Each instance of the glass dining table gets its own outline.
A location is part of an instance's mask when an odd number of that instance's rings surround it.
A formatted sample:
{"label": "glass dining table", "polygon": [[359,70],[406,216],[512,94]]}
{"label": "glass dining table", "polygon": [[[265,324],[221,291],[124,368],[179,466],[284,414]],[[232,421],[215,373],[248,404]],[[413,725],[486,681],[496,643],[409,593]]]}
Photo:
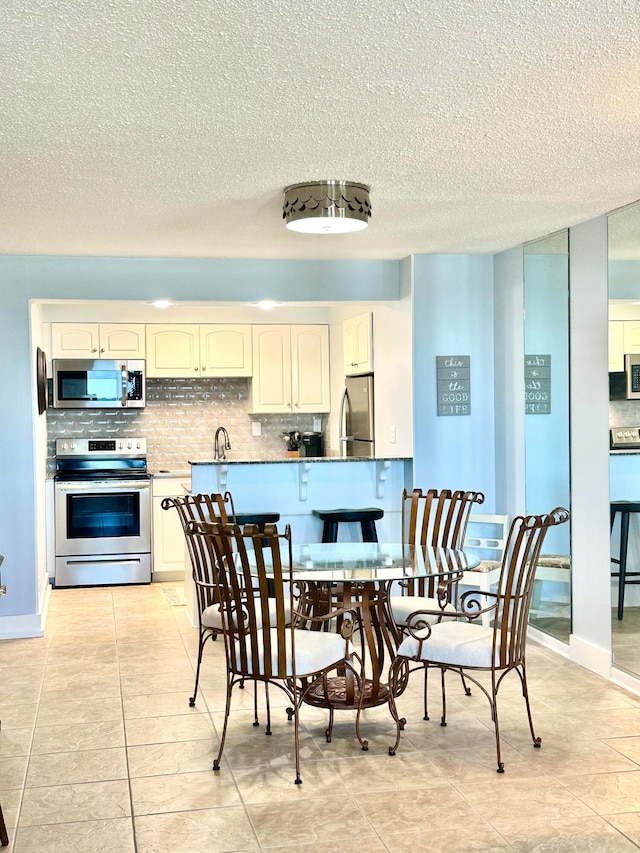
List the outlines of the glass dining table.
{"label": "glass dining table", "polygon": [[[305,702],[313,706],[335,710],[364,710],[389,702],[389,687],[385,673],[385,663],[391,664],[402,636],[391,614],[390,594],[402,594],[398,584],[409,579],[431,578],[436,588],[444,594],[465,572],[479,566],[480,560],[473,554],[455,549],[372,542],[298,544],[292,548],[293,580],[306,586],[308,599],[317,608],[328,608],[332,604],[356,612],[363,658],[365,662],[365,679],[360,682],[349,669],[331,678],[319,678],[305,695]],[[404,678],[395,694],[399,696],[406,686]],[[367,746],[360,736],[358,714],[357,731],[364,750]]]}

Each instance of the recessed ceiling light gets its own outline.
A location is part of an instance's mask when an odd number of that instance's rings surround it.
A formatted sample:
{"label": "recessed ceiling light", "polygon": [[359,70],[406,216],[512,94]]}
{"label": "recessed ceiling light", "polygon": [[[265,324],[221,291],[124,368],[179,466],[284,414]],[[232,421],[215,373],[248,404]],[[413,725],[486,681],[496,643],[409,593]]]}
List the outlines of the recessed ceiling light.
{"label": "recessed ceiling light", "polygon": [[258,307],[264,310],[272,310],[278,303],[273,300],[265,299],[253,304],[255,304],[257,308]]}
{"label": "recessed ceiling light", "polygon": [[168,300],[164,300],[160,299],[162,300],[157,300],[152,303],[153,306],[160,309],[165,309],[169,307],[174,303]]}

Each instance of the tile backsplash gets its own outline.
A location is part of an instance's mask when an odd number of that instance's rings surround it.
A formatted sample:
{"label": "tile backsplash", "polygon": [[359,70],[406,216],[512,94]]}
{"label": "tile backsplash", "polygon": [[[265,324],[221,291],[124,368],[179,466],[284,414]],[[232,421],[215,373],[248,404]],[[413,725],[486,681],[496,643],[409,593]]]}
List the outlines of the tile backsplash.
{"label": "tile backsplash", "polygon": [[[232,449],[226,453],[230,460],[251,460],[280,459],[285,456],[286,447],[281,434],[295,429],[301,431],[313,431],[314,417],[321,417],[323,432],[327,426],[327,415],[273,414],[250,414],[249,379],[239,378],[154,379],[148,378],[146,382],[147,405],[145,409],[103,410],[47,409],[47,422],[49,467],[53,468],[56,438],[120,437],[138,436],[147,438],[148,467],[152,471],[163,469],[188,469],[188,460],[212,460],[214,455],[214,437],[217,427],[224,426],[228,431]],[[260,421],[262,435],[252,436],[251,421]]]}
{"label": "tile backsplash", "polygon": [[640,400],[623,400],[621,401],[611,401],[609,404],[609,424],[610,428],[621,427],[635,427],[640,426]]}

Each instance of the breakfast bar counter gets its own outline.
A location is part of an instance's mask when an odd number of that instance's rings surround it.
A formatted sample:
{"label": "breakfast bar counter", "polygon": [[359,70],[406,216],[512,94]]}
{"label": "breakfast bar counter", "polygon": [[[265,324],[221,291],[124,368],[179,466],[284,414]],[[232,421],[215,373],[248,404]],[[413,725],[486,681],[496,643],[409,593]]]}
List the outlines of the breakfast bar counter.
{"label": "breakfast bar counter", "polygon": [[[402,489],[412,489],[412,462],[410,458],[301,457],[275,460],[201,461],[191,460],[191,486],[193,494],[231,491],[237,511],[243,513],[279,512],[281,518],[279,528],[290,523],[294,542],[320,542],[322,522],[311,512],[318,509],[376,507],[384,510],[384,517],[377,522],[379,540],[393,541],[400,536],[400,510]],[[341,525],[340,538],[346,541],[356,541],[361,537],[358,525]]]}

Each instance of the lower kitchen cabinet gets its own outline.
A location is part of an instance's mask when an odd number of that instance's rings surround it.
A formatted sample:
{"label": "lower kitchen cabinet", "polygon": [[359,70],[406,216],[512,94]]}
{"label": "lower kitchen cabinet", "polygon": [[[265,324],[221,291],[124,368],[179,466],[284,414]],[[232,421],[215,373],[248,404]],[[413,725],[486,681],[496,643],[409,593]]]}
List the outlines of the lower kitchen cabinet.
{"label": "lower kitchen cabinet", "polygon": [[153,525],[152,548],[152,582],[184,580],[185,568],[187,555],[184,534],[178,513],[175,509],[163,510],[161,505],[164,497],[184,496],[184,483],[189,481],[189,475],[174,478],[170,477],[154,479],[152,487],[152,521]]}

